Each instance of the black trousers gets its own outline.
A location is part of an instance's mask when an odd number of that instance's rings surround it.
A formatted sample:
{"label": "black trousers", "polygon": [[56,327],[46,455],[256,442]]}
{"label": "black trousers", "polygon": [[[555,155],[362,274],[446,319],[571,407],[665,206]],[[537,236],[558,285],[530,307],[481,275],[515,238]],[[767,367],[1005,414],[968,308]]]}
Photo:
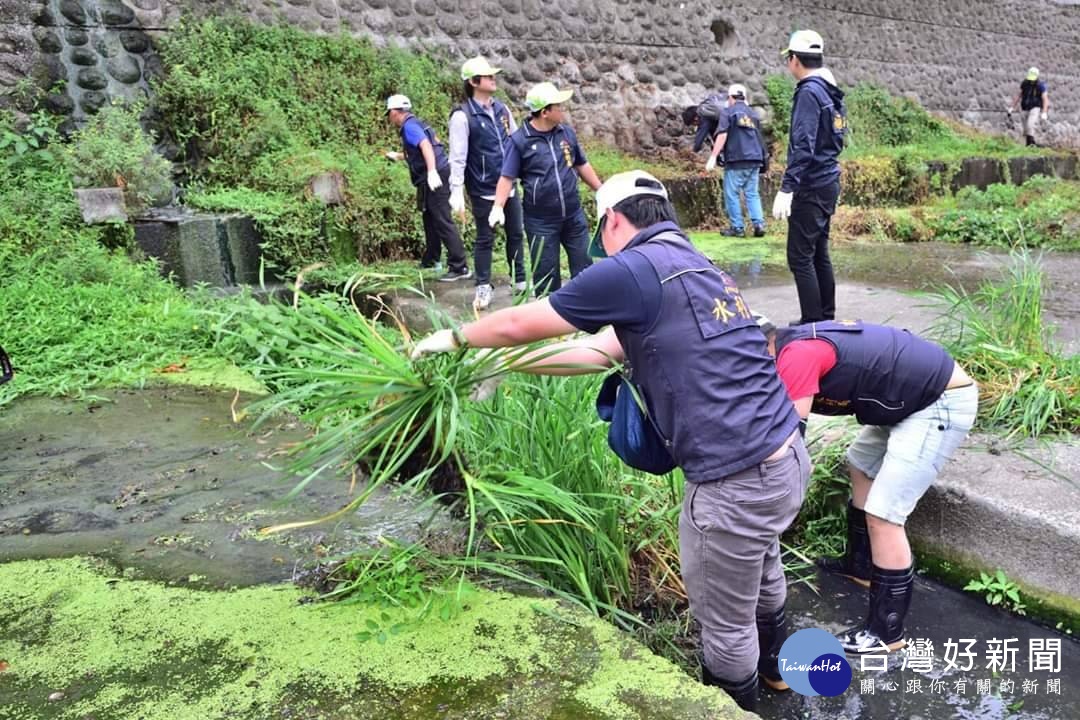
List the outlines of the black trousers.
{"label": "black trousers", "polygon": [[[491,284],[491,270],[495,230],[488,224],[488,216],[495,202],[481,197],[471,197],[472,210],[477,230],[474,252],[475,285]],[[524,282],[526,278],[524,258],[524,237],[521,193],[508,198],[504,207],[505,217],[506,255],[508,266],[515,282]]]}
{"label": "black trousers", "polygon": [[449,184],[449,167],[439,172],[444,184],[437,190],[432,192],[427,186],[426,179],[417,187],[419,208],[422,213],[426,245],[421,264],[430,268],[440,261],[442,245],[446,245],[449,270],[456,272],[467,270],[467,261],[465,249],[457,227],[452,218],[449,202],[450,195]]}
{"label": "black trousers", "polygon": [[791,215],[788,222],[787,253],[788,266],[793,274],[797,290],[801,313],[800,324],[835,319],[835,281],[828,246],[831,217],[835,211],[840,189],[839,180],[829,185],[811,190],[797,190],[794,195]]}

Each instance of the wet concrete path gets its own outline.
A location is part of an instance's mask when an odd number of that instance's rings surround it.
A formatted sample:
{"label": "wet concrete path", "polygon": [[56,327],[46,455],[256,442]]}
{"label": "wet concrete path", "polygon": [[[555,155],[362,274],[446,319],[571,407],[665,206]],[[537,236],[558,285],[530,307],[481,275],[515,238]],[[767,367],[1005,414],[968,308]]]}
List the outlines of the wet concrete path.
{"label": "wet concrete path", "polygon": [[[263,463],[283,463],[282,449],[306,435],[302,427],[290,418],[268,423],[250,435],[251,419],[233,423],[233,393],[178,387],[101,392],[101,400],[24,399],[0,409],[0,562],[22,559],[92,555],[105,557],[140,576],[204,586],[240,586],[291,580],[299,567],[316,559],[374,545],[381,536],[415,540],[432,512],[415,501],[380,492],[346,523],[328,523],[264,537],[257,530],[266,526],[321,517],[349,502],[349,477],[326,477],[310,484],[295,500],[282,502],[294,483]],[[252,399],[244,396],[237,404],[238,410]]]}

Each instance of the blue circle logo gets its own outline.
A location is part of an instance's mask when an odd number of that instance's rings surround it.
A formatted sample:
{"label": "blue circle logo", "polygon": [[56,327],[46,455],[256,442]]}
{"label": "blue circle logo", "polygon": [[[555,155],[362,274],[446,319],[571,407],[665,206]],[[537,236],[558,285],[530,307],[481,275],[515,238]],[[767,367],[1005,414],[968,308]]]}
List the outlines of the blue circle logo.
{"label": "blue circle logo", "polygon": [[848,689],[852,680],[852,669],[846,658],[839,640],[831,634],[822,629],[808,628],[796,632],[785,641],[779,654],[779,666],[781,677],[795,692],[807,696],[838,696]]}

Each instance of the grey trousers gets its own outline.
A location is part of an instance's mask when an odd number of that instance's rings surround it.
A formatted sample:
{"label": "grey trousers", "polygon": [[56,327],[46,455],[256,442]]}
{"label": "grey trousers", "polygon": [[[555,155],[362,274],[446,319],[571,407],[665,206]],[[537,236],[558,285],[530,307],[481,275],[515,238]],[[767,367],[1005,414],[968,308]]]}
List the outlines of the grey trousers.
{"label": "grey trousers", "polygon": [[789,449],[780,457],[713,482],[698,484],[687,483],[680,519],[680,564],[692,614],[700,623],[705,666],[716,676],[736,683],[756,672],[759,653],[755,617],[777,611],[786,601],[786,583],[780,558],[779,537],[796,518],[804,497],[810,474],[811,461],[802,438],[797,435]]}

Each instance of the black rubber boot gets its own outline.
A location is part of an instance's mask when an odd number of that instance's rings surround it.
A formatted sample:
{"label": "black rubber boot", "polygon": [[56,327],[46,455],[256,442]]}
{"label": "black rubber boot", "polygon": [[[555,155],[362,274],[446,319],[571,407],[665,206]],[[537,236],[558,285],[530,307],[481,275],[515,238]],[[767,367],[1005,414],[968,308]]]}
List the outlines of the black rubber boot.
{"label": "black rubber boot", "polygon": [[854,654],[883,652],[882,645],[889,652],[901,649],[907,644],[904,635],[904,620],[909,609],[914,587],[914,565],[902,570],[887,570],[873,566],[867,622],[863,626],[849,630],[838,636],[845,651]]}
{"label": "black rubber boot", "polygon": [[785,691],[791,689],[781,676],[778,665],[778,655],[788,635],[785,611],[782,607],[774,613],[756,618],[760,651],[758,669],[761,680],[768,687],[777,691]]}
{"label": "black rubber boot", "polygon": [[758,702],[758,675],[756,671],[750,676],[739,682],[733,682],[715,676],[702,664],[702,682],[706,685],[720,687],[732,697],[740,708],[749,711],[756,711]]}
{"label": "black rubber boot", "polygon": [[1027,146],[1032,146],[1036,145],[1036,143],[1034,137],[1030,135],[1026,135],[1028,136],[1025,136]]}
{"label": "black rubber boot", "polygon": [[848,578],[864,587],[870,587],[872,560],[865,511],[855,508],[849,500],[847,511],[847,547],[844,555],[840,557],[822,557],[817,560],[817,565],[825,571]]}

